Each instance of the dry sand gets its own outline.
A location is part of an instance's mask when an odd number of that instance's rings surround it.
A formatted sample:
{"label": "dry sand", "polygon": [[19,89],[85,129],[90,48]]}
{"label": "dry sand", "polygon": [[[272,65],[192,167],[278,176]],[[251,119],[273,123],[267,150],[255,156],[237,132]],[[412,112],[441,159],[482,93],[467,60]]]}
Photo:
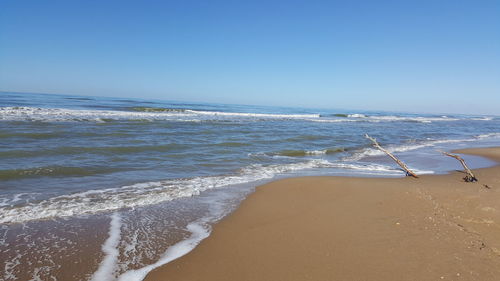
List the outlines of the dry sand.
{"label": "dry sand", "polygon": [[[458,172],[447,175],[432,175],[419,178],[392,178],[306,177],[281,180],[261,186],[243,202],[239,209],[214,227],[213,233],[189,254],[151,272],[145,280],[229,280],[233,281],[244,280],[319,280],[500,280],[500,167],[475,170],[479,183],[466,183],[462,181],[463,174]],[[460,152],[486,156],[500,162],[500,148],[460,150]]]}

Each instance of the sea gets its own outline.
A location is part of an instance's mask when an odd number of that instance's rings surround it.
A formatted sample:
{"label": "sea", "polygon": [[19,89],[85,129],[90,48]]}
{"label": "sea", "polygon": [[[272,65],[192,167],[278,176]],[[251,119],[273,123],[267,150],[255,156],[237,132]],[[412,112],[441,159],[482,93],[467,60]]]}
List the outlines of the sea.
{"label": "sea", "polygon": [[[335,104],[328,104],[322,109],[184,102],[162,100],[0,92],[0,280],[121,280],[140,281],[150,271],[188,253],[210,234],[213,225],[236,209],[242,200],[262,184],[282,178],[306,176],[405,177],[405,172],[382,152],[374,148],[364,134],[376,138],[381,145],[396,155],[418,174],[441,174],[462,168],[459,162],[439,152],[469,147],[500,146],[500,117],[491,115],[433,114],[338,109]],[[492,161],[479,157],[464,155],[472,169],[495,165]]]}

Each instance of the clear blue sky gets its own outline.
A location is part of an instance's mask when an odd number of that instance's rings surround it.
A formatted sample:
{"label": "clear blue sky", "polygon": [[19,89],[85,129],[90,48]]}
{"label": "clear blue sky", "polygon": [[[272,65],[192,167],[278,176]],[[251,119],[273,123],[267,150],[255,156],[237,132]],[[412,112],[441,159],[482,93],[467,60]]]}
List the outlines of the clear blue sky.
{"label": "clear blue sky", "polygon": [[71,1],[46,1],[0,0],[0,90],[9,91],[131,97],[230,103],[429,112],[451,112],[500,114],[500,1],[421,0],[409,1],[174,1]]}

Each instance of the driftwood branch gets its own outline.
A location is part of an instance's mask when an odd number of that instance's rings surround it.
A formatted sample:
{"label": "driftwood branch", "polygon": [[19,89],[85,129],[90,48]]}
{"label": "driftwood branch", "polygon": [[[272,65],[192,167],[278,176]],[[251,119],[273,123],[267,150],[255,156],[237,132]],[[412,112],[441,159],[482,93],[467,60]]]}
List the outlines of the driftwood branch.
{"label": "driftwood branch", "polygon": [[474,182],[478,181],[474,174],[472,172],[468,167],[464,159],[457,155],[442,151],[439,151],[442,153],[447,156],[454,158],[460,162],[464,168],[464,169],[467,174],[468,175],[463,178],[465,182]]}
{"label": "driftwood branch", "polygon": [[367,134],[365,134],[365,137],[373,142],[373,146],[387,154],[390,157],[405,171],[407,176],[411,176],[415,178],[418,178],[418,176],[406,166],[407,165],[397,158],[391,153],[379,145],[379,144],[376,139],[371,137]]}

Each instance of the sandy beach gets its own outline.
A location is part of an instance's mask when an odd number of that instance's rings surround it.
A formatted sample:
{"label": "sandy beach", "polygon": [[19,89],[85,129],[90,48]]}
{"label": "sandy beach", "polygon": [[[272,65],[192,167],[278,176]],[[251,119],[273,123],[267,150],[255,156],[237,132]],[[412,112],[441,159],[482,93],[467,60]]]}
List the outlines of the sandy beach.
{"label": "sandy beach", "polygon": [[[211,235],[190,253],[151,272],[145,280],[350,280],[500,280],[500,166],[475,170],[479,183],[466,183],[462,181],[463,173],[457,171],[446,175],[427,175],[418,179],[404,178],[301,177],[281,180],[261,186],[243,202],[235,212],[216,225]],[[500,148],[458,150],[459,153],[480,155],[500,162]]]}

